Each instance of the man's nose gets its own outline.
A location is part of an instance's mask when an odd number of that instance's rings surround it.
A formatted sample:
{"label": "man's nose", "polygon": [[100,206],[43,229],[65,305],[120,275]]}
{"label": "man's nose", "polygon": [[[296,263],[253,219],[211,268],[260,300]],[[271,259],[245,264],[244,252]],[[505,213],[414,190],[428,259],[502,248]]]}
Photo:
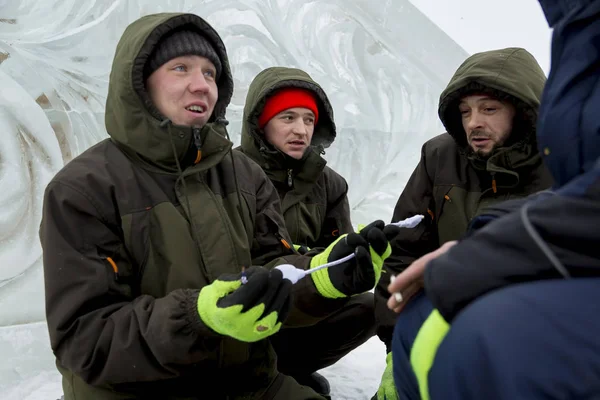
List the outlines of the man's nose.
{"label": "man's nose", "polygon": [[307,134],[307,130],[306,126],[301,118],[297,118],[294,122],[292,128],[292,132],[299,135],[305,135]]}
{"label": "man's nose", "polygon": [[480,113],[476,111],[472,111],[469,117],[469,119],[467,125],[468,130],[471,131],[475,130],[480,129],[483,127],[483,121],[482,117]]}
{"label": "man's nose", "polygon": [[202,71],[198,71],[191,74],[189,87],[191,92],[198,92],[207,93],[210,87]]}

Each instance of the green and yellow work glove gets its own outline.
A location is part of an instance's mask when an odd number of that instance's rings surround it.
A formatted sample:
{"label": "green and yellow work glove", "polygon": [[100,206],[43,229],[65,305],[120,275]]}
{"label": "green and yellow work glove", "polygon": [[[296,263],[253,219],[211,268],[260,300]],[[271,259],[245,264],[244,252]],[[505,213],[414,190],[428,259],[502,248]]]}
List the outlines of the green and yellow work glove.
{"label": "green and yellow work glove", "polygon": [[392,354],[391,352],[386,355],[386,367],[382,376],[380,385],[377,392],[376,399],[379,400],[400,400],[395,386],[393,375],[393,371]]}
{"label": "green and yellow work glove", "polygon": [[245,342],[255,342],[266,338],[278,332],[289,311],[291,303],[290,296],[292,285],[289,279],[284,279],[281,271],[277,269],[267,270],[262,267],[252,267],[240,274],[223,274],[212,283],[202,288],[197,301],[198,312],[202,321],[215,332]]}
{"label": "green and yellow work glove", "polygon": [[389,241],[396,236],[401,228],[393,225],[385,226],[384,221],[378,220],[366,226],[357,233],[351,233],[343,235],[323,251],[312,258],[310,265],[311,269],[330,262],[337,260],[354,253],[355,257],[338,265],[316,271],[311,276],[319,293],[323,296],[329,298],[341,298],[363,293],[373,288],[379,280],[384,261],[391,253],[391,247]]}
{"label": "green and yellow work glove", "polygon": [[310,250],[310,248],[308,246],[302,245],[293,244],[294,249],[300,254],[303,255],[309,252]]}

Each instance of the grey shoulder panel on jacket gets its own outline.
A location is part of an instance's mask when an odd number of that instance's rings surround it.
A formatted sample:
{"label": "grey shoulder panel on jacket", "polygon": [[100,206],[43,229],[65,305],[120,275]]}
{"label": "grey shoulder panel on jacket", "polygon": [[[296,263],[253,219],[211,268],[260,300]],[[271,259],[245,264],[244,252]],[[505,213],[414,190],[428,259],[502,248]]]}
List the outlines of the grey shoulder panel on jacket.
{"label": "grey shoulder panel on jacket", "polygon": [[444,133],[433,137],[424,143],[423,148],[427,150],[428,152],[437,151],[438,153],[443,152],[458,152],[459,148],[456,142],[452,136],[448,133]]}
{"label": "grey shoulder panel on jacket", "polygon": [[82,193],[94,196],[98,196],[107,191],[118,182],[124,182],[131,178],[133,174],[129,172],[133,167],[133,163],[117,146],[111,139],[105,139],[89,148],[64,165],[62,169],[52,178],[48,185],[59,183],[65,184]]}
{"label": "grey shoulder panel on jacket", "polygon": [[348,184],[345,178],[334,170],[328,166],[325,166],[322,174],[322,178],[327,189],[328,197],[332,200],[337,199],[348,192]]}
{"label": "grey shoulder panel on jacket", "polygon": [[258,176],[255,174],[258,174],[267,178],[267,176],[261,166],[253,159],[245,153],[241,147],[237,147],[231,150],[232,156],[236,163],[236,167],[246,168],[248,169],[244,172],[254,177]]}

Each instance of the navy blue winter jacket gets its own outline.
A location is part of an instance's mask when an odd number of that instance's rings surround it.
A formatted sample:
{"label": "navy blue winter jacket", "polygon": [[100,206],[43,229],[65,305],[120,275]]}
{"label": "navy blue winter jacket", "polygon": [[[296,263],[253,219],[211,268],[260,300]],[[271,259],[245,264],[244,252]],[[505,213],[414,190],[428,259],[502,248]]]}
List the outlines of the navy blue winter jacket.
{"label": "navy blue winter jacket", "polygon": [[496,289],[512,284],[538,280],[600,276],[600,0],[539,0],[549,25],[553,28],[551,71],[542,97],[537,130],[539,150],[555,181],[552,193],[542,193],[523,200],[499,205],[472,223],[473,231],[447,253],[428,264],[425,275],[425,288],[428,296],[447,321],[451,321],[464,307],[478,297]]}

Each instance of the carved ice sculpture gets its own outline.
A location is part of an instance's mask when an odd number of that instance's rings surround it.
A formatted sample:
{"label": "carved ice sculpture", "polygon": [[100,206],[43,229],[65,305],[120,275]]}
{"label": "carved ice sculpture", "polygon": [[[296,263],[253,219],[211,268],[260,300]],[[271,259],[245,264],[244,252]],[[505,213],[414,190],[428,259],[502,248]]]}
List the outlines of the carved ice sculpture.
{"label": "carved ice sculpture", "polygon": [[0,1],[0,273],[0,325],[44,320],[41,252],[38,237],[43,191],[50,178],[67,162],[91,145],[106,137],[103,115],[109,72],[116,43],[127,24],[145,14],[163,11],[183,11],[196,13],[206,18],[221,34],[227,46],[235,79],[235,92],[228,114],[230,133],[238,144],[243,105],[250,80],[262,69],[276,64],[303,68],[322,84],[334,105],[339,137],[325,155],[330,164],[349,181],[354,223],[365,223],[375,218],[389,219],[396,199],[417,162],[421,143],[442,130],[436,114],[438,96],[454,70],[467,54],[406,0],[319,0],[188,0],[47,0]]}

